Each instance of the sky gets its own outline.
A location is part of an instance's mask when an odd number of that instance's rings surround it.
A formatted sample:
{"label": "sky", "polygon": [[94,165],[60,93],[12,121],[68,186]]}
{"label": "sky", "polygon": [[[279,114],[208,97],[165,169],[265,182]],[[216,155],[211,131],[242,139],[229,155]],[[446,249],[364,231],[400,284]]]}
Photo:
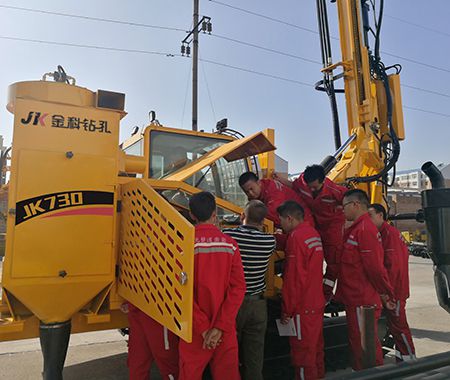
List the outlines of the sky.
{"label": "sky", "polygon": [[[0,0],[0,133],[11,144],[13,119],[6,109],[7,87],[14,82],[40,79],[44,73],[55,70],[57,65],[62,65],[68,74],[75,77],[78,85],[93,90],[102,89],[126,93],[126,115],[121,124],[121,140],[128,138],[134,126],[148,125],[148,112],[155,109],[159,121],[166,126],[191,129],[191,58],[147,53],[150,52],[178,54],[182,40],[192,25],[192,0],[136,0],[132,1],[102,0],[52,1]],[[200,14],[211,17],[214,32],[200,36],[199,95],[199,128],[210,132],[221,118],[228,118],[229,127],[248,135],[267,128],[274,128],[278,155],[288,160],[291,173],[300,171],[308,164],[319,162],[334,150],[331,114],[327,96],[314,90],[313,86],[321,77],[320,46],[317,30],[316,2],[312,0],[200,0]],[[399,170],[419,167],[427,160],[449,163],[450,119],[450,27],[447,18],[450,13],[450,2],[443,0],[386,1],[381,43],[382,59],[387,66],[399,62],[403,67],[401,79],[405,121],[406,139],[402,142],[400,158],[397,166]],[[12,6],[37,10],[181,29],[177,31],[54,15],[7,8]],[[120,49],[147,51],[143,53],[57,45],[18,40],[25,39]],[[336,6],[328,2],[331,35],[338,37]],[[339,99],[342,139],[348,136],[343,97]],[[340,60],[339,42],[333,38],[333,54],[335,63]],[[282,52],[283,55],[242,44],[237,41]],[[269,75],[265,76],[236,69],[236,67]],[[263,18],[232,7],[267,16]],[[275,22],[267,17],[285,22]]]}

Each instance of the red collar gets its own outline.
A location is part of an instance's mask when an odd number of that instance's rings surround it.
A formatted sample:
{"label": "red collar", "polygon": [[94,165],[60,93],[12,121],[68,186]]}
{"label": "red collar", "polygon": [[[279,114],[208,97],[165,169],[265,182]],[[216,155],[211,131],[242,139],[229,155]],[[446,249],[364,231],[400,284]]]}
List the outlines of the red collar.
{"label": "red collar", "polygon": [[203,231],[212,230],[221,231],[215,225],[211,224],[197,224],[196,226],[195,224],[195,229],[198,230]]}
{"label": "red collar", "polygon": [[349,230],[352,230],[357,227],[357,226],[365,221],[369,221],[370,219],[370,217],[368,213],[366,212],[355,220],[349,228]]}
{"label": "red collar", "polygon": [[385,221],[384,221],[380,228],[380,233],[383,232],[383,233],[388,231],[390,225]]}
{"label": "red collar", "polygon": [[290,233],[293,233],[297,231],[306,228],[304,227],[309,227],[312,225],[308,222],[304,221],[303,222],[298,224]]}
{"label": "red collar", "polygon": [[260,194],[257,200],[264,201],[265,197],[266,185],[266,181],[265,179],[261,179],[260,182],[261,189]]}

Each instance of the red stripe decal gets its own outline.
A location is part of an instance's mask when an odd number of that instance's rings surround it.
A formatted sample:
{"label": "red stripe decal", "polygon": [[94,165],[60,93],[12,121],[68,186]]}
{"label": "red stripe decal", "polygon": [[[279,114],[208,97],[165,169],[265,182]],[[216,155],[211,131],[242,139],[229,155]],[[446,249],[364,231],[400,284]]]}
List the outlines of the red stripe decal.
{"label": "red stripe decal", "polygon": [[49,215],[44,216],[44,218],[55,217],[65,216],[82,215],[86,215],[109,216],[113,216],[113,207],[94,207],[90,208],[84,208],[68,210],[59,212]]}

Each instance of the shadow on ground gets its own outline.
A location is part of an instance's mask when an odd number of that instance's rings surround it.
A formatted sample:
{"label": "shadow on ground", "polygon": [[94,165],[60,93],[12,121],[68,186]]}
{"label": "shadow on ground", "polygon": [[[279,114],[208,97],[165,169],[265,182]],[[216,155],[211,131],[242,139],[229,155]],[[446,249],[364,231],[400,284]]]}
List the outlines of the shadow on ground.
{"label": "shadow on ground", "polygon": [[438,341],[443,342],[450,343],[450,332],[444,332],[429,330],[413,328],[411,328],[411,332],[414,338],[426,338],[430,339],[434,341]]}
{"label": "shadow on ground", "polygon": [[[78,364],[65,367],[64,372],[64,380],[94,379],[97,380],[128,380],[127,355],[127,354],[119,354],[85,362]],[[161,378],[158,371],[154,365],[151,372],[151,379],[160,380]]]}

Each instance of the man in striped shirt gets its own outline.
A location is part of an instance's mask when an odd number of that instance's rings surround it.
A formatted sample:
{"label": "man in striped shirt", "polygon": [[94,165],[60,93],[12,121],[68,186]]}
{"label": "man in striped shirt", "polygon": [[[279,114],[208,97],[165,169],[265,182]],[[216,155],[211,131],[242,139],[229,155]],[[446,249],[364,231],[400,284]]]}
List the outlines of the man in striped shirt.
{"label": "man in striped shirt", "polygon": [[264,341],[267,323],[267,306],[263,294],[266,287],[265,276],[270,258],[275,248],[275,240],[273,236],[262,232],[263,222],[267,214],[267,207],[260,200],[252,200],[247,204],[241,217],[242,225],[236,228],[224,229],[223,232],[233,238],[238,244],[242,260],[247,289],[244,300],[238,313],[236,323],[238,335],[240,361],[241,365],[241,375],[243,380],[263,380],[262,374],[264,350]]}

